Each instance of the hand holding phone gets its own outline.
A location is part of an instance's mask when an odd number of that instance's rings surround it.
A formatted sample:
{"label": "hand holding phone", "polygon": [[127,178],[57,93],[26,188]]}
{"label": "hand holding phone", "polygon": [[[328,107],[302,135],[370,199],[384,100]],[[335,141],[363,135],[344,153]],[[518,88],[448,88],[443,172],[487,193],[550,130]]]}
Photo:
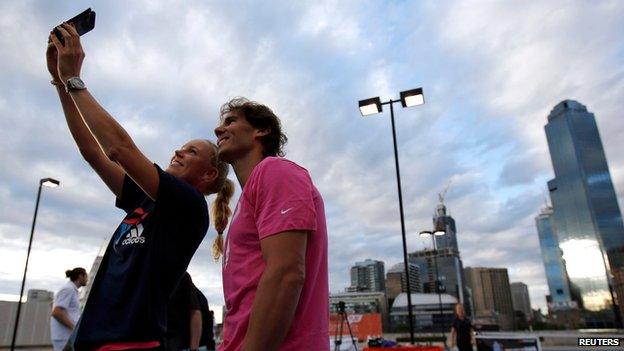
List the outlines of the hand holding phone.
{"label": "hand holding phone", "polygon": [[[94,29],[96,13],[89,8],[88,9],[65,22],[75,25],[74,26],[79,35],[82,35]],[[57,27],[53,30],[56,36],[63,45],[65,44],[64,39],[61,33]]]}

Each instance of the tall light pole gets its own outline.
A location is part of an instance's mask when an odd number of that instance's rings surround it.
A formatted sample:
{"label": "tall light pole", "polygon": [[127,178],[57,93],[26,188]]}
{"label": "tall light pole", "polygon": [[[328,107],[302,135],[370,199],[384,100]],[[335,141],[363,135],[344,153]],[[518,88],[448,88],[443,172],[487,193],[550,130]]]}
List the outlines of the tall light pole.
{"label": "tall light pole", "polygon": [[22,300],[25,283],[27,272],[28,265],[32,244],[38,209],[42,187],[44,186],[49,187],[56,187],[60,185],[59,181],[52,178],[44,178],[40,179],[36,202],[35,210],[31,229],[29,242],[26,259],[23,276],[21,284],[20,295],[17,306],[17,310],[15,319],[13,332],[11,345],[10,350],[14,351],[19,323],[19,319],[21,310]]}
{"label": "tall light pole", "polygon": [[401,92],[399,100],[390,100],[382,103],[379,97],[376,97],[359,101],[359,108],[361,113],[364,117],[382,112],[382,105],[390,105],[392,131],[398,193],[400,216],[403,250],[404,262],[404,266],[406,277],[407,298],[409,319],[410,339],[411,344],[415,344],[413,322],[413,315],[411,299],[411,290],[409,278],[409,273],[407,249],[402,196],[399,162],[398,156],[394,115],[393,104],[401,101],[402,107],[410,107],[424,104],[424,97],[422,88],[419,88]]}
{"label": "tall light pole", "polygon": [[436,236],[442,236],[446,234],[446,230],[443,223],[440,219],[436,219],[435,227],[433,231],[422,231],[419,233],[421,237],[431,236],[432,240],[433,250],[433,254],[435,270],[435,290],[438,295],[439,305],[439,313],[440,317],[441,333],[445,349],[447,345],[446,341],[445,332],[445,324],[442,307],[442,302],[440,288],[439,274],[437,260],[437,249],[435,239]]}

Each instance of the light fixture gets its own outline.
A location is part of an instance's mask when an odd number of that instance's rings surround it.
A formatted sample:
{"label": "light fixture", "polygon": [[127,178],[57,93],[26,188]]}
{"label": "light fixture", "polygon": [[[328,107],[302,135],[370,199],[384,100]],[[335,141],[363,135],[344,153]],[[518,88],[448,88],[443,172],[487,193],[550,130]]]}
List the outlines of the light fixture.
{"label": "light fixture", "polygon": [[427,237],[431,235],[432,235],[434,234],[430,231],[422,231],[418,234],[422,237]]}
{"label": "light fixture", "polygon": [[60,185],[60,181],[57,180],[52,178],[45,178],[40,180],[40,184],[47,187],[51,187],[52,188],[57,187]]}
{"label": "light fixture", "polygon": [[424,104],[424,96],[422,88],[418,88],[414,89],[401,92],[400,95],[401,102],[403,107],[410,107]]}
{"label": "light fixture", "polygon": [[437,217],[435,223],[435,227],[433,231],[433,235],[438,236],[442,236],[446,234],[446,228],[445,224],[441,218],[439,217]]}
{"label": "light fixture", "polygon": [[382,108],[381,101],[379,97],[373,97],[375,98],[371,98],[359,101],[359,108],[362,115],[362,116],[366,116],[376,114],[382,112]]}

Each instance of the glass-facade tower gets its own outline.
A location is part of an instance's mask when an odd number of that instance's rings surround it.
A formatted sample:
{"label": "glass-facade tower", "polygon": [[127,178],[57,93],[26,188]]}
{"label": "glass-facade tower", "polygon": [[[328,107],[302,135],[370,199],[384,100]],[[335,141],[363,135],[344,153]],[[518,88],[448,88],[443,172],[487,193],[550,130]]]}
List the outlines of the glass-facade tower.
{"label": "glass-facade tower", "polygon": [[545,271],[550,293],[550,303],[561,306],[570,306],[572,300],[569,286],[569,282],[562,257],[562,254],[553,225],[553,208],[547,205],[535,219]]}
{"label": "glass-facade tower", "polygon": [[617,321],[617,297],[614,289],[613,272],[621,270],[624,265],[624,228],[620,211],[594,116],[584,105],[572,100],[565,100],[555,106],[549,115],[545,129],[555,175],[554,179],[548,182],[549,191],[554,210],[554,226],[570,283],[570,289],[578,294],[579,305],[586,311],[596,312],[585,317],[587,327],[613,327]]}
{"label": "glass-facade tower", "polygon": [[441,221],[443,223],[445,230],[445,235],[439,236],[435,236],[436,246],[438,249],[449,248],[459,251],[458,247],[456,231],[456,227],[455,220],[451,216],[447,214],[446,206],[441,202],[436,209],[435,215],[433,218],[433,225],[435,226],[437,221]]}

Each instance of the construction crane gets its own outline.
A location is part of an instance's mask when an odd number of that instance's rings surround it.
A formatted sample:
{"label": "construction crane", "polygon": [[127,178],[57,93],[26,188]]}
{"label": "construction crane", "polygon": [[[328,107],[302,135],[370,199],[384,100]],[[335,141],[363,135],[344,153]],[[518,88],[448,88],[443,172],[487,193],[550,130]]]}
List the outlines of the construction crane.
{"label": "construction crane", "polygon": [[443,191],[444,192],[438,193],[439,200],[441,204],[444,204],[444,200],[447,192],[448,191],[450,186],[452,182],[452,179],[448,181],[447,185]]}

